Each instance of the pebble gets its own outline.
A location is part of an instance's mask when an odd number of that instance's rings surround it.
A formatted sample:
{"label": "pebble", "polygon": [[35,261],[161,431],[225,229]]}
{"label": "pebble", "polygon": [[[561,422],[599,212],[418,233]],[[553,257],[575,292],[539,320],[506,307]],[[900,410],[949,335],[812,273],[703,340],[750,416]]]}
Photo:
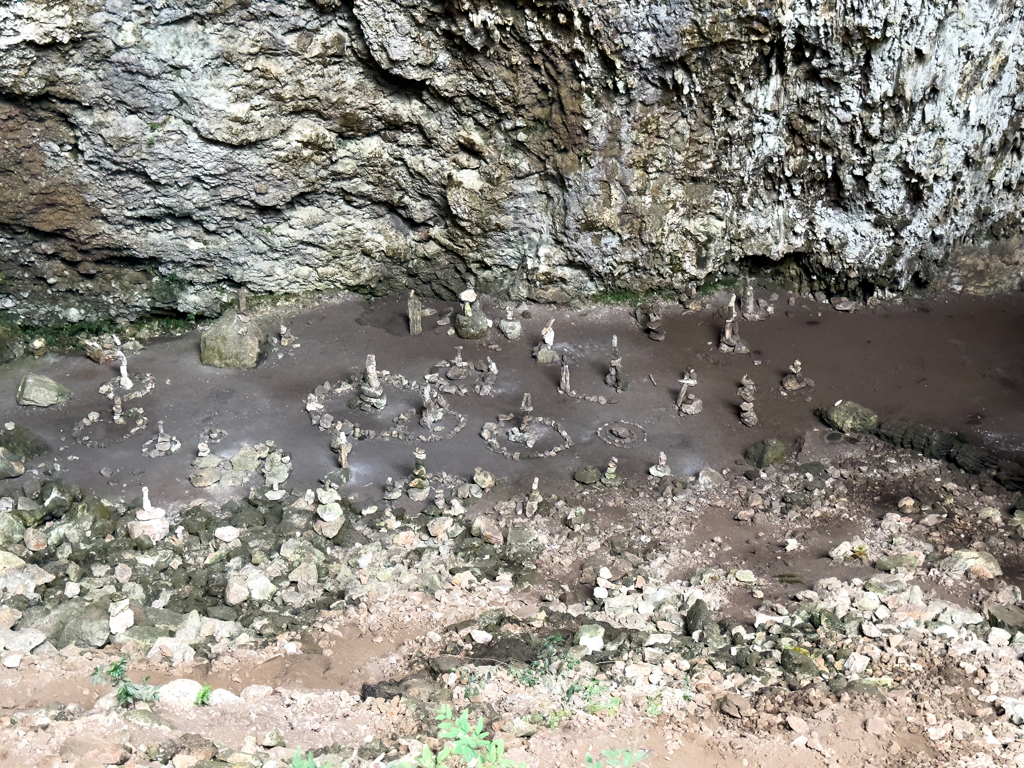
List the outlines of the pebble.
{"label": "pebble", "polygon": [[5,668],[12,669],[16,669],[21,666],[22,658],[21,654],[11,654],[6,656],[2,659],[2,663]]}
{"label": "pebble", "polygon": [[45,549],[48,545],[46,534],[36,528],[30,528],[25,531],[24,538],[24,544],[31,552],[39,552]]}

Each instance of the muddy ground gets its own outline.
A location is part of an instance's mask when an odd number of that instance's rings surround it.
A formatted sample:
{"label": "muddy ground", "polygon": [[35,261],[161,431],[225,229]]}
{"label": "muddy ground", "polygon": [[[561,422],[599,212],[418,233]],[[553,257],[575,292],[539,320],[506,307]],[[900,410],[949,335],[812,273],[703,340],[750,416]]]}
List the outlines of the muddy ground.
{"label": "muddy ground", "polygon": [[[217,370],[199,364],[197,333],[141,341],[144,349],[127,357],[131,375],[152,374],[157,387],[142,399],[148,428],[101,450],[75,440],[74,424],[111,406],[96,390],[118,372],[76,353],[24,359],[0,368],[0,420],[28,427],[56,449],[28,462],[26,475],[0,482],[12,508],[58,477],[110,509],[73,537],[74,506],[35,525],[4,549],[55,578],[21,594],[3,593],[11,632],[47,634],[30,652],[4,651],[0,676],[0,765],[290,765],[298,750],[317,750],[318,766],[396,761],[439,743],[433,716],[442,702],[482,718],[512,759],[534,765],[581,765],[604,750],[645,750],[648,765],[1024,765],[1021,627],[1013,625],[1024,569],[1016,493],[992,479],[864,434],[840,435],[814,415],[818,406],[852,399],[881,415],[947,429],[1011,462],[1024,459],[1024,299],[950,297],[837,310],[828,303],[776,293],[772,316],[739,325],[751,355],[720,353],[724,296],[664,311],[665,342],[649,340],[626,307],[516,307],[524,335],[513,343],[494,328],[483,342],[461,341],[435,322],[450,306],[437,301],[420,337],[409,337],[404,301],[357,299],[254,315],[275,340],[283,321],[299,344],[273,344],[255,371]],[[337,467],[328,432],[310,424],[307,395],[359,375],[368,352],[391,374],[416,382],[456,352],[472,364],[492,357],[499,369],[494,397],[448,395],[467,425],[450,441],[354,440],[342,533],[324,537],[313,493]],[[227,433],[209,449],[224,460],[269,440],[291,460],[284,499],[270,501],[258,469],[237,485],[193,486],[197,445],[212,428]],[[553,457],[513,462],[489,450],[479,430],[502,414],[518,415],[524,391],[532,394],[534,413],[561,423],[573,444]],[[88,674],[124,654],[132,677],[170,686],[158,702],[118,708]],[[68,623],[91,605],[122,613],[132,609],[136,625],[93,643],[69,643],[45,618],[66,609]],[[421,402],[415,393],[388,385],[388,407],[372,415],[347,406],[356,389],[324,396],[327,411],[366,430],[384,431]],[[415,445],[425,445],[432,489],[446,489],[445,503],[382,498],[386,478],[408,479]],[[556,351],[572,350],[572,388],[614,402],[590,403],[558,393],[559,366],[539,366],[530,353],[553,316]],[[71,402],[43,409],[16,406],[13,393],[27,371],[48,375],[74,392]],[[144,487],[172,522],[166,539],[147,543],[124,533]],[[767,437],[781,440],[789,453],[781,464],[756,470],[742,457],[749,446]],[[260,572],[275,588],[264,601],[227,599],[227,582]],[[676,414],[677,379],[692,365],[704,409],[694,417]],[[179,452],[154,460],[141,452],[158,421],[183,444]],[[587,465],[603,470],[614,455],[623,486],[580,485],[573,474]],[[743,374],[756,382],[757,427],[740,424],[737,388]],[[603,384],[615,334],[631,386],[618,394]],[[598,438],[600,426],[619,421],[643,428],[636,445],[612,446]],[[782,394],[779,383],[796,357],[815,387]],[[1001,571],[957,564],[962,551],[990,553]],[[578,642],[588,627],[603,627],[603,647],[588,654]],[[151,652],[162,636],[180,640],[178,657]],[[648,474],[663,451],[676,484]],[[473,532],[476,518],[494,521],[500,543]],[[216,700],[196,707],[193,683],[212,685]],[[87,431],[94,443],[118,436],[118,429],[102,423]],[[494,487],[473,481],[476,467],[495,476]],[[547,432],[538,447],[554,448],[561,440]],[[208,624],[191,635],[186,616]],[[211,531],[192,525],[202,510]],[[312,581],[298,567],[313,559]],[[173,577],[191,569],[201,581]]]}

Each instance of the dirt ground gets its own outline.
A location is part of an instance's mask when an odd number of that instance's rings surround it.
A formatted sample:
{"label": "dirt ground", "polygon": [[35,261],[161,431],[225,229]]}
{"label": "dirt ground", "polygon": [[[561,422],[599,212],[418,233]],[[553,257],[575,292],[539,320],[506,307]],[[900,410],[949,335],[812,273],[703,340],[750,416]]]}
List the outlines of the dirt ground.
{"label": "dirt ground", "polygon": [[[664,308],[665,342],[651,341],[626,307],[516,307],[524,335],[508,341],[495,326],[481,343],[449,336],[450,325],[435,324],[452,305],[426,301],[438,314],[425,317],[422,336],[409,337],[404,300],[358,298],[313,307],[278,308],[255,318],[271,333],[270,351],[255,371],[210,369],[199,364],[198,333],[142,340],[143,350],[128,356],[129,373],[152,373],[157,387],[139,401],[149,418],[147,429],[99,449],[80,443],[71,432],[90,411],[110,412],[98,388],[118,372],[79,353],[30,358],[0,367],[0,422],[23,424],[56,449],[27,463],[22,477],[0,481],[0,495],[16,510],[29,482],[60,478],[129,519],[145,486],[154,504],[168,510],[170,535],[151,550],[111,551],[106,560],[75,559],[80,542],[57,546],[54,519],[37,528],[51,540],[39,552],[28,549],[32,531],[5,549],[56,578],[29,594],[0,593],[0,626],[25,634],[28,618],[45,632],[44,606],[105,598],[112,616],[123,593],[143,628],[191,586],[160,591],[135,578],[165,551],[174,569],[213,570],[228,560],[225,575],[264,571],[277,587],[276,597],[236,604],[209,585],[197,605],[217,604],[211,637],[194,641],[185,660],[153,654],[150,635],[113,632],[100,647],[62,646],[51,635],[29,652],[0,651],[0,766],[264,766],[292,765],[297,753],[315,749],[317,766],[392,764],[439,746],[435,714],[443,703],[482,718],[508,758],[531,766],[1024,766],[1024,627],[1014,625],[1024,578],[1020,496],[987,476],[861,434],[841,435],[824,425],[814,408],[847,399],[894,418],[957,432],[1006,461],[1024,460],[1024,297],[979,298],[955,296],[835,309],[827,301],[761,293],[774,313],[757,322],[739,321],[751,355],[726,354],[718,350],[725,296]],[[338,386],[361,373],[369,352],[389,375],[417,382],[461,349],[463,359],[482,368],[488,356],[499,366],[494,396],[447,395],[467,424],[452,440],[354,439],[346,507],[346,538],[313,533],[315,492],[337,466],[330,433],[311,424],[306,397],[327,381],[327,411],[368,431],[389,429],[421,402],[418,393],[387,385],[388,407],[371,414],[347,406],[352,390]],[[193,486],[196,447],[213,429],[227,433],[209,448],[224,461],[268,440],[291,457],[276,529],[258,472],[242,485]],[[532,393],[533,415],[558,421],[572,445],[550,458],[512,461],[488,449],[481,426],[511,413],[518,424],[523,393]],[[91,671],[127,655],[131,679],[166,686],[158,701],[119,708]],[[435,500],[383,499],[386,478],[405,481],[413,470],[413,447],[425,447],[433,491],[447,490],[442,509]],[[17,407],[14,390],[28,371],[50,376],[74,392],[73,400],[47,409]],[[543,326],[554,317],[555,351],[572,351],[572,388],[605,404],[561,395],[558,365],[540,366],[531,356]],[[189,531],[188,517],[201,508],[243,533],[238,540]],[[756,469],[743,457],[748,446],[776,437],[787,448],[783,462]],[[683,372],[693,366],[699,415],[679,415],[673,404]],[[157,422],[182,442],[179,452],[156,459],[142,455]],[[757,427],[740,424],[737,388],[745,374],[756,383]],[[616,335],[631,386],[617,393],[603,383]],[[621,483],[581,485],[573,474],[588,465],[603,472],[613,455]],[[798,357],[814,387],[784,393],[779,387]],[[624,446],[602,440],[602,425],[625,423],[641,438]],[[236,500],[251,498],[263,521],[238,525]],[[959,567],[958,552],[985,553],[999,563]],[[502,543],[493,544],[473,526],[478,517],[495,523]],[[605,646],[590,653],[577,641],[600,626]],[[288,539],[309,544],[283,567]],[[548,429],[537,446],[544,451],[563,443]],[[278,538],[264,557],[256,541],[270,531]],[[207,706],[194,703],[197,685],[214,690]],[[294,574],[313,557],[313,584]],[[652,476],[664,451],[670,478]],[[282,322],[299,344],[279,345]],[[286,527],[290,515],[310,518],[305,528]],[[493,489],[478,481],[477,467],[496,479]],[[115,564],[131,564],[123,581],[115,581]],[[713,627],[699,616],[702,604],[713,614]]]}

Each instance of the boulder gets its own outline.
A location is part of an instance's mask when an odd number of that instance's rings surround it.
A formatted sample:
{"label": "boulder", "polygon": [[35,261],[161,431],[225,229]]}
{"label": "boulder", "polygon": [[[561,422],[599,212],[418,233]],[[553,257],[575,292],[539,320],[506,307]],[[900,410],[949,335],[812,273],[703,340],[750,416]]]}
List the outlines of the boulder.
{"label": "boulder", "polygon": [[504,539],[500,526],[495,520],[481,516],[476,518],[473,522],[471,530],[472,535],[493,546],[499,547],[503,545]]}
{"label": "boulder", "polygon": [[818,676],[822,673],[813,660],[807,653],[797,649],[791,648],[787,648],[782,651],[780,663],[784,671],[799,677],[809,677]]}
{"label": "boulder", "polygon": [[0,480],[18,477],[25,473],[25,466],[18,455],[13,453],[7,448],[0,447]]}
{"label": "boulder", "polygon": [[188,679],[176,679],[160,687],[159,694],[160,705],[180,709],[191,709],[195,707],[197,698],[203,687],[202,683]]}
{"label": "boulder", "polygon": [[840,401],[819,411],[819,416],[828,426],[845,433],[863,433],[872,431],[878,426],[879,420],[877,415],[870,410],[851,401]]}
{"label": "boulder", "polygon": [[12,512],[0,512],[0,549],[8,548],[10,545],[22,540],[26,529],[19,519]]}
{"label": "boulder", "polygon": [[593,485],[599,482],[601,478],[601,472],[596,466],[587,466],[576,471],[574,478],[578,483],[585,485]]}
{"label": "boulder", "polygon": [[686,613],[686,623],[687,633],[691,635],[697,632],[702,632],[705,638],[721,635],[721,631],[719,626],[712,616],[709,606],[703,599],[697,599]]}
{"label": "boulder", "polygon": [[476,340],[485,338],[487,334],[490,324],[487,318],[482,312],[474,311],[471,316],[460,314],[455,317],[454,326],[456,333],[460,338],[470,340]]}
{"label": "boulder", "polygon": [[66,402],[71,399],[71,392],[64,387],[48,377],[30,373],[24,377],[17,392],[16,399],[17,403],[22,406],[45,407]]}
{"label": "boulder", "polygon": [[1003,575],[998,562],[994,556],[987,552],[966,549],[957,551],[939,563],[940,570],[953,576],[977,579],[990,579]]}
{"label": "boulder", "polygon": [[1013,633],[1020,632],[1024,632],[1024,609],[1014,605],[992,605],[988,609],[989,620],[992,626],[1001,628]]}
{"label": "boulder", "polygon": [[253,320],[236,312],[229,312],[213,323],[202,335],[200,343],[202,364],[213,367],[247,369],[255,368],[267,342],[267,336]]}
{"label": "boulder", "polygon": [[50,452],[51,448],[48,443],[32,431],[21,425],[17,425],[11,430],[0,429],[0,448],[6,449],[16,455],[18,461],[28,461]]}
{"label": "boulder", "polygon": [[25,351],[25,347],[20,334],[16,329],[4,325],[0,325],[0,364],[8,363],[21,357]]}
{"label": "boulder", "polygon": [[745,456],[748,462],[759,469],[763,469],[769,466],[783,464],[789,457],[789,450],[783,442],[774,438],[768,438],[750,446],[746,451]]}
{"label": "boulder", "polygon": [[110,617],[107,605],[102,602],[98,602],[87,605],[70,616],[53,641],[59,649],[73,644],[82,648],[100,648],[107,644],[110,634]]}

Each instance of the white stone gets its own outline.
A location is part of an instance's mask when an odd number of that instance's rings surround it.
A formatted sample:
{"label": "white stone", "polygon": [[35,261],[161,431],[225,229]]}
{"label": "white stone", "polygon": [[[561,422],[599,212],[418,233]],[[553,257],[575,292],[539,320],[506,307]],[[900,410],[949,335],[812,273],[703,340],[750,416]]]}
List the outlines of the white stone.
{"label": "white stone", "polygon": [[225,589],[225,604],[229,606],[239,605],[249,599],[250,595],[246,578],[240,574],[233,574],[228,579]]}
{"label": "white stone", "polygon": [[1009,632],[1001,628],[992,628],[987,637],[988,644],[994,647],[1007,647],[1009,644],[1012,636]]}
{"label": "white stone", "polygon": [[155,519],[143,521],[138,520],[129,522],[127,526],[130,538],[137,538],[143,535],[147,535],[153,542],[157,542],[166,537],[169,533],[169,521],[165,518],[155,518]]}
{"label": "white stone", "polygon": [[277,592],[277,588],[266,575],[261,572],[256,572],[246,575],[246,586],[249,591],[249,595],[252,600],[263,601],[270,599]]}
{"label": "white stone", "polygon": [[23,657],[19,654],[11,654],[6,656],[2,659],[2,663],[5,668],[11,669],[15,669],[19,667]]}
{"label": "white stone", "polygon": [[239,538],[241,531],[237,527],[231,526],[222,526],[215,529],[214,534],[215,538],[225,543],[230,543],[237,540]]}
{"label": "white stone", "polygon": [[111,616],[109,622],[111,634],[117,635],[122,634],[129,628],[134,626],[135,620],[134,612],[129,609],[122,611]]}
{"label": "white stone", "polygon": [[176,638],[162,637],[157,639],[146,658],[160,660],[168,660],[172,665],[189,664],[194,660],[195,652],[193,648],[183,640]]}
{"label": "white stone", "polygon": [[493,638],[491,634],[483,630],[475,629],[470,631],[470,635],[474,642],[480,644],[486,644],[491,642]]}
{"label": "white stone", "polygon": [[196,699],[203,687],[200,682],[189,679],[176,679],[160,687],[159,692],[159,704],[174,708],[189,709],[195,707]]}
{"label": "white stone", "polygon": [[843,667],[851,674],[860,675],[866,670],[870,663],[870,657],[857,653],[852,653],[847,659]]}
{"label": "white stone", "polygon": [[216,707],[217,706],[230,705],[239,703],[243,703],[243,699],[237,695],[223,688],[217,688],[212,691],[209,698],[209,704]]}

